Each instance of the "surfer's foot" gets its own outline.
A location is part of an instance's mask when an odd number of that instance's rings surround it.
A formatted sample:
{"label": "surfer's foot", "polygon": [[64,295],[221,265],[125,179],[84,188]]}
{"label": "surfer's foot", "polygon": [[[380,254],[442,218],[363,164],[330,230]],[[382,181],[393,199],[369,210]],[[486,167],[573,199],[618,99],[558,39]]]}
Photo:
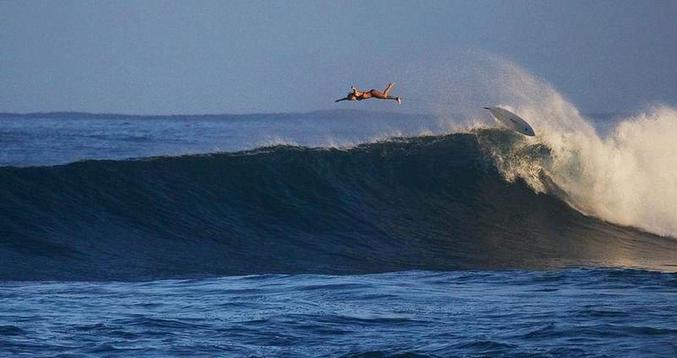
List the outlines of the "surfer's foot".
{"label": "surfer's foot", "polygon": [[398,104],[401,104],[401,100],[400,97],[396,97],[396,100]]}

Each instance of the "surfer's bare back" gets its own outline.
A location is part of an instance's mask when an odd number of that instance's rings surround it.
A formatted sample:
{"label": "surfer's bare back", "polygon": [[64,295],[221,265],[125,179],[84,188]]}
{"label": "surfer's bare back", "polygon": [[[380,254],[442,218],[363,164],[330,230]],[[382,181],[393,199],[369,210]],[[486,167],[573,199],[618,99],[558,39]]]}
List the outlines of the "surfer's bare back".
{"label": "surfer's bare back", "polygon": [[368,91],[361,91],[351,85],[351,91],[346,97],[338,99],[334,102],[348,101],[352,101],[356,100],[359,101],[374,98],[386,100],[395,100],[399,104],[401,104],[401,100],[400,97],[395,97],[389,95],[390,90],[394,87],[395,83],[389,83],[383,91],[372,89]]}

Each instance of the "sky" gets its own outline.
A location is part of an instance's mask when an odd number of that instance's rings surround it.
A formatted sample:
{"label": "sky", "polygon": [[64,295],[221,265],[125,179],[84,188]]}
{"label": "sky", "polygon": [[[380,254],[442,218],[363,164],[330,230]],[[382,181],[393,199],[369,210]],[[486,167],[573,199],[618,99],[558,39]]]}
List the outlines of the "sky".
{"label": "sky", "polygon": [[72,111],[141,114],[292,112],[339,108],[384,108],[384,104],[332,102],[345,94],[352,83],[362,88],[380,87],[393,80],[403,97],[421,97],[440,88],[424,86],[414,77],[435,78],[435,71],[461,69],[473,60],[455,55],[461,53],[498,57],[514,63],[553,85],[584,112],[626,112],[657,103],[677,105],[677,1],[367,1],[0,1],[0,112]]}

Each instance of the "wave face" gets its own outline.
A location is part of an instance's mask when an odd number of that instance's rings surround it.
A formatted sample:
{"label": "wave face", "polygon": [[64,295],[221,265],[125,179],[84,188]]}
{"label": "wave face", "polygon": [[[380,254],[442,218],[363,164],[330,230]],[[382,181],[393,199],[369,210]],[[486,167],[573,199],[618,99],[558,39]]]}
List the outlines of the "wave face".
{"label": "wave face", "polygon": [[[142,279],[202,275],[225,275],[267,273],[364,273],[415,269],[438,270],[469,268],[543,268],[570,265],[639,267],[669,270],[677,257],[677,242],[581,214],[556,197],[561,189],[545,172],[540,173],[550,195],[538,194],[523,180],[506,181],[503,167],[495,163],[500,148],[517,148],[524,138],[500,130],[479,130],[473,133],[411,138],[361,145],[348,150],[279,146],[244,152],[120,161],[86,161],[51,167],[0,167],[0,280]],[[524,157],[543,162],[552,157],[552,150],[537,143],[527,148]]]}

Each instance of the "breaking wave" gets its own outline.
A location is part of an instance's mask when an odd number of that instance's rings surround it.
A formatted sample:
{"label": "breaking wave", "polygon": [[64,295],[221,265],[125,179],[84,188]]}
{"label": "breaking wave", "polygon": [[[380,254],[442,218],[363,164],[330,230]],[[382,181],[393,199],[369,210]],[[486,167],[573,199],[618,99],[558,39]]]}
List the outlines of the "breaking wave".
{"label": "breaking wave", "polygon": [[[467,268],[525,268],[576,265],[639,267],[669,270],[677,257],[677,241],[580,214],[556,197],[559,189],[576,205],[590,188],[572,191],[570,178],[587,178],[587,170],[572,171],[568,178],[559,171],[563,157],[554,149],[502,130],[482,129],[469,133],[397,139],[343,149],[278,146],[243,152],[117,161],[86,161],[53,167],[0,167],[0,279],[143,279],[165,277],[267,273],[360,273],[417,269],[440,270]],[[525,170],[534,162],[542,169],[538,177]],[[534,178],[549,184],[534,192]],[[506,181],[506,174],[518,173]]]}

